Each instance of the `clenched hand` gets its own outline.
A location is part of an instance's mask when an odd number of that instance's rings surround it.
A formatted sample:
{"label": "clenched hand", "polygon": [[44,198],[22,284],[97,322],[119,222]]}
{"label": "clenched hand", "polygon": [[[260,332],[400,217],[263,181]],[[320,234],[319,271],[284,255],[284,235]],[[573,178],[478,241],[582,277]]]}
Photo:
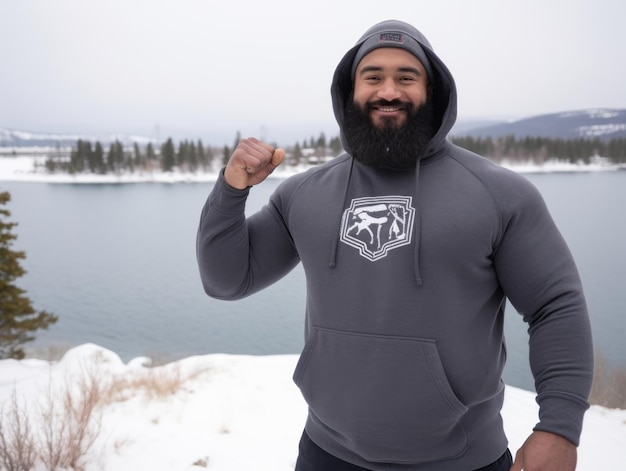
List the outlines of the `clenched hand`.
{"label": "clenched hand", "polygon": [[285,156],[284,150],[279,148],[275,148],[255,138],[248,138],[240,141],[230,158],[225,170],[224,177],[227,183],[231,186],[238,189],[243,189],[260,183],[266,179],[283,160]]}
{"label": "clenched hand", "polygon": [[561,436],[547,432],[537,431],[532,433],[523,445],[517,452],[511,471],[574,471],[576,467],[577,457],[577,450],[575,445]]}

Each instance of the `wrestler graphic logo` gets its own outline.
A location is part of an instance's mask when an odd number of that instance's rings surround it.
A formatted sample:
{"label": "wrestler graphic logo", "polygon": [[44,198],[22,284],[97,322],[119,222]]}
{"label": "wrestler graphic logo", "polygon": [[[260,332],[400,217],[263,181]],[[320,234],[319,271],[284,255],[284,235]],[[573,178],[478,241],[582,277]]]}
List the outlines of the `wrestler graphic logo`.
{"label": "wrestler graphic logo", "polygon": [[352,200],[351,206],[343,212],[341,230],[341,241],[359,250],[360,255],[372,261],[384,258],[390,250],[412,243],[413,223],[415,211],[411,204],[413,198],[405,196],[386,196],[378,197],[359,198]]}

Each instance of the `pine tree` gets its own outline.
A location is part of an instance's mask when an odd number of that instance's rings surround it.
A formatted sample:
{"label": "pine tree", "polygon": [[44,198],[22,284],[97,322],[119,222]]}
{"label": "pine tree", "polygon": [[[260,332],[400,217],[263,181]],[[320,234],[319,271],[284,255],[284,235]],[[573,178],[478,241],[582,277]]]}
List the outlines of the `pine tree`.
{"label": "pine tree", "polygon": [[106,173],[106,165],[104,159],[104,150],[100,142],[96,141],[94,150],[93,155],[93,167],[92,172],[100,174]]}
{"label": "pine tree", "polygon": [[119,140],[115,140],[115,142],[111,143],[107,157],[107,163],[108,169],[118,175],[121,173],[124,168],[124,158],[125,160],[123,145]]}
{"label": "pine tree", "polygon": [[157,157],[153,146],[151,142],[147,144],[146,151],[146,168],[148,172],[152,172],[155,168],[157,163]]}
{"label": "pine tree", "polygon": [[196,153],[198,162],[198,166],[201,171],[206,171],[207,167],[207,156],[201,139],[199,139],[197,143]]}
{"label": "pine tree", "polygon": [[10,192],[0,192],[0,359],[11,358],[22,359],[25,355],[22,345],[34,339],[33,332],[39,329],[46,329],[58,320],[57,316],[44,311],[36,312],[32,306],[31,301],[25,294],[24,290],[14,285],[14,281],[25,274],[25,270],[21,267],[20,260],[25,258],[25,252],[11,250],[12,242],[18,237],[11,231],[17,224],[6,220],[10,215],[10,211],[1,207],[10,201]]}
{"label": "pine tree", "polygon": [[231,155],[231,151],[229,147],[226,144],[223,149],[222,163],[224,167],[225,166],[226,166],[229,160]]}
{"label": "pine tree", "polygon": [[176,154],[173,142],[171,138],[167,138],[169,139],[161,146],[162,170],[165,172],[171,172],[174,168],[176,164]]}

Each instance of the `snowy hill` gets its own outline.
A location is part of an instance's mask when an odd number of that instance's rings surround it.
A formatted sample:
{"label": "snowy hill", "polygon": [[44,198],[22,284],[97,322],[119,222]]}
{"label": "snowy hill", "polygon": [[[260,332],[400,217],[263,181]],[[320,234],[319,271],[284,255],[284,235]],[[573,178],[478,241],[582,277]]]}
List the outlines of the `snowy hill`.
{"label": "snowy hill", "polygon": [[[10,411],[13,397],[22,410],[26,409],[29,413],[21,418],[37,430],[44,426],[61,429],[62,424],[74,423],[72,413],[61,417],[42,415],[53,403],[50,399],[68,397],[64,391],[75,391],[73,397],[79,404],[85,392],[96,386],[97,407],[93,411],[96,428],[95,439],[82,456],[85,471],[112,471],[146,469],[153,471],[191,471],[205,468],[215,471],[288,471],[294,469],[298,441],[306,418],[306,406],[291,377],[297,361],[297,355],[256,356],[213,354],[190,357],[170,364],[149,368],[150,359],[138,358],[124,364],[117,354],[93,344],[86,344],[68,351],[59,362],[32,359],[22,360],[0,360],[0,409],[6,414]],[[593,406],[586,415],[578,456],[578,471],[619,469],[626,460],[626,411]],[[507,386],[503,411],[504,424],[513,454],[519,448],[538,419],[534,393]],[[2,418],[9,423],[12,417],[6,415]],[[34,466],[35,471],[48,468]]]}
{"label": "snowy hill", "polygon": [[490,137],[499,137],[513,135],[518,138],[523,138],[527,136],[567,139],[585,138],[590,139],[598,138],[604,140],[608,140],[616,138],[626,138],[626,110],[614,109],[590,109],[541,115],[518,120],[487,125],[479,125],[472,128],[465,126],[453,129],[453,134],[457,136]]}
{"label": "snowy hill", "polygon": [[28,132],[28,131],[0,128],[0,147],[70,147],[75,146],[79,139],[92,142],[97,141],[106,146],[112,142],[119,141],[125,146],[132,146],[135,142],[140,145],[146,145],[150,142],[155,144],[157,140],[148,137],[136,135],[122,134],[108,134],[104,135],[86,134],[80,134],[40,133]]}

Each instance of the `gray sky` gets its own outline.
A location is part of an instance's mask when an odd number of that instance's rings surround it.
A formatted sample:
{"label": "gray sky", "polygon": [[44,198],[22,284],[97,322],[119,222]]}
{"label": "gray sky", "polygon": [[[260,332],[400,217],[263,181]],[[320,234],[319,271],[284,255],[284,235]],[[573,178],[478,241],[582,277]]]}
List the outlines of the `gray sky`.
{"label": "gray sky", "polygon": [[136,133],[151,136],[199,139],[214,145],[231,143],[237,131],[287,145],[322,132],[333,135],[337,132],[329,96],[331,76],[338,61],[368,27],[381,20],[393,18],[410,22],[424,33],[455,76],[459,93],[460,118],[516,117],[594,107],[626,108],[626,2],[622,0],[426,0],[311,0],[307,2],[283,0],[0,0],[0,127],[40,132]]}

